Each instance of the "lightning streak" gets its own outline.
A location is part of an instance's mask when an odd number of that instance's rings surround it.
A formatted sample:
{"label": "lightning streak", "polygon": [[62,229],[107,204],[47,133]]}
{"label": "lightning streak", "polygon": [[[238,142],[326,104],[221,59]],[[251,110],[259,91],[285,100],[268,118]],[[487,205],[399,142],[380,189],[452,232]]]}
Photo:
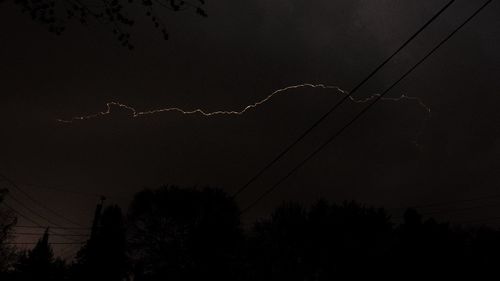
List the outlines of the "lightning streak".
{"label": "lightning streak", "polygon": [[[105,116],[111,114],[113,107],[123,108],[131,112],[131,116],[134,118],[161,113],[172,112],[177,112],[186,115],[192,115],[197,114],[206,117],[221,115],[242,115],[255,108],[266,103],[279,94],[284,94],[291,90],[303,88],[317,88],[327,90],[334,90],[337,94],[348,95],[348,92],[337,86],[333,86],[322,84],[303,83],[282,88],[274,91],[263,99],[244,107],[239,110],[226,110],[208,111],[201,109],[185,110],[178,107],[168,107],[143,111],[138,111],[132,106],[115,101],[107,102],[106,105],[106,110],[96,113],[88,115],[72,117],[71,119],[56,119],[57,121],[65,123],[72,123],[75,121],[87,120]],[[393,98],[382,98],[382,100],[389,101],[397,101],[407,100],[416,101],[428,114],[430,118],[431,109],[419,98],[407,96],[403,94],[399,97]],[[380,95],[375,94],[368,97],[360,99],[350,96],[349,97],[352,102],[359,103],[365,103],[370,101]]]}

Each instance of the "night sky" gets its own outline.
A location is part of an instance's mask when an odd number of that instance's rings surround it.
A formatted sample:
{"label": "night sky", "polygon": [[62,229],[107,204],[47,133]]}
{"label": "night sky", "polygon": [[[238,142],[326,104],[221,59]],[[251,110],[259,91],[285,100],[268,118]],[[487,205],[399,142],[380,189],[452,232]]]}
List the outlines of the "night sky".
{"label": "night sky", "polygon": [[[334,90],[304,88],[288,91],[241,115],[204,116],[200,114],[184,115],[178,112],[167,112],[134,118],[129,110],[113,107],[110,115],[67,124],[56,121],[105,111],[107,102],[118,101],[142,111],[173,107],[189,110],[239,110],[264,98],[275,90],[303,83],[322,83],[350,90],[447,2],[413,0],[343,1],[269,0],[239,1],[206,1],[207,19],[188,11],[176,13],[166,12],[163,18],[171,37],[166,42],[146,18],[132,29],[133,52],[120,46],[108,26],[90,23],[88,27],[72,24],[59,38],[18,11],[19,7],[4,2],[0,11],[0,129],[0,171],[33,196],[67,216],[89,226],[98,194],[107,195],[107,203],[117,203],[125,207],[134,193],[146,187],[155,188],[164,184],[220,187],[231,193],[238,189],[343,96]],[[387,96],[395,98],[405,95],[418,98],[425,106],[416,100],[382,101],[338,139],[244,217],[249,220],[266,214],[285,199],[308,203],[323,197],[336,202],[351,200],[392,208],[500,195],[500,42],[500,5],[495,1]],[[357,99],[381,92],[478,7],[483,1],[459,0],[394,60],[356,94]],[[236,199],[243,208],[367,104],[349,102],[333,115],[286,157]],[[456,222],[500,216],[500,204],[464,212],[447,212],[442,217]],[[454,203],[449,209],[490,204],[496,201]]]}

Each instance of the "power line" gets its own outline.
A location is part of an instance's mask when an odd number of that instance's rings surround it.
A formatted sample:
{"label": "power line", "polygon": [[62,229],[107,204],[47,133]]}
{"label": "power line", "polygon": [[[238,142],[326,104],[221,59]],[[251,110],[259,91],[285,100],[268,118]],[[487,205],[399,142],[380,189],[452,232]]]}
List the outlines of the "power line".
{"label": "power line", "polygon": [[[81,245],[87,242],[84,241],[80,241],[82,242],[49,242],[50,245]],[[39,242],[7,242],[3,244],[10,245],[34,245],[38,243]]]}
{"label": "power line", "polygon": [[[59,223],[54,222],[48,218],[40,214],[31,208],[29,207],[20,200],[15,197],[11,194],[9,192],[8,197],[10,198],[15,202],[25,209],[27,210],[36,216],[48,222],[48,224],[49,224],[60,227],[61,225],[57,224]],[[27,217],[22,216],[25,218]]]}
{"label": "power line", "polygon": [[47,228],[47,227],[40,224],[38,222],[31,218],[19,211],[15,209],[5,202],[2,202],[2,204],[8,208],[10,210],[18,215],[22,217],[28,221],[37,225],[37,227],[43,228]]}
{"label": "power line", "polygon": [[[20,185],[21,185],[34,188],[43,189],[61,192],[74,194],[77,195],[91,197],[95,197],[99,198],[103,196],[103,195],[107,198],[113,198],[118,199],[116,198],[125,199],[130,199],[130,196],[117,195],[113,195],[113,196],[100,193],[100,194],[96,193],[80,191],[67,189],[68,188],[63,188],[56,186],[52,186],[44,185],[29,183],[20,183]],[[69,185],[65,185],[63,186],[69,187]]]}
{"label": "power line", "polygon": [[[91,235],[89,234],[51,234],[51,236],[62,237],[87,237]],[[30,236],[39,236],[44,234],[42,233],[29,233],[15,232],[10,233],[13,235],[17,235],[17,236],[21,235]]]}
{"label": "power line", "polygon": [[346,92],[346,95],[332,107],[305,131],[293,142],[287,147],[254,176],[245,184],[236,191],[232,196],[233,198],[237,196],[246,189],[265,172],[277,162],[312,131],[315,128],[321,123],[341,105],[346,101],[362,86],[391,60],[412,41],[425,29],[443,13],[456,0],[451,0],[411,36],[395,51],[388,57],[350,91]]}
{"label": "power line", "polygon": [[[22,185],[35,188],[51,190],[55,191],[68,193],[85,196],[92,197],[98,197],[98,198],[102,196],[102,194],[101,194],[86,192],[71,190],[63,188],[52,186],[41,185],[37,184],[29,183],[22,183]],[[108,197],[110,196],[105,196]]]}
{"label": "power line", "polygon": [[362,110],[353,118],[339,130],[333,134],[330,138],[319,147],[311,153],[302,161],[276,183],[259,196],[257,199],[244,209],[243,209],[241,213],[245,213],[252,208],[275,189],[283,182],[287,179],[318,153],[321,151],[344,131],[364,114],[394,87],[405,78],[450,39],[479,13],[490,4],[494,0],[488,0],[461,24],[447,36],[423,57],[381,94],[376,97],[369,105]]}
{"label": "power line", "polygon": [[[58,212],[55,211],[44,204],[35,198],[33,197],[21,188],[14,182],[10,179],[8,178],[4,175],[0,173],[0,178],[7,182],[17,190],[23,194],[29,199],[48,211],[54,215],[55,215],[61,218],[70,223],[78,226],[82,226],[82,225],[75,221],[66,217]],[[53,224],[57,226],[58,225],[53,223]]]}
{"label": "power line", "polygon": [[[46,226],[44,226],[37,221],[30,217],[19,211],[14,208],[9,204],[5,202],[2,202],[2,204],[16,214],[22,217],[28,221],[36,225],[37,228],[42,228],[46,229],[49,228],[49,233],[52,235],[59,235],[62,233],[58,233],[51,230],[50,227]],[[63,237],[66,239],[71,241],[75,241],[71,239],[69,239],[71,238]]]}
{"label": "power line", "polygon": [[[88,227],[56,227],[52,226],[49,228],[53,229],[57,229],[72,230],[89,230],[92,228]],[[13,227],[22,228],[47,228],[44,226],[36,226],[20,225],[16,225]]]}
{"label": "power line", "polygon": [[[33,214],[41,218],[51,224],[50,227],[55,227],[62,230],[66,230],[74,234],[79,234],[69,228],[65,226],[59,224],[40,214],[25,204],[10,193],[7,195],[18,204]],[[22,189],[14,182],[1,173],[0,178],[7,182],[34,202],[36,203],[60,217],[64,218],[68,221],[72,222],[74,225],[78,225],[79,227],[84,228],[82,225],[71,221],[71,220],[59,214],[43,204],[31,196]],[[41,228],[47,228],[39,223],[34,219],[6,204],[7,207],[20,216],[32,223]],[[67,238],[71,235],[66,235],[53,231],[49,227],[49,234],[58,236],[56,235],[63,237],[68,240],[73,241],[73,239]]]}

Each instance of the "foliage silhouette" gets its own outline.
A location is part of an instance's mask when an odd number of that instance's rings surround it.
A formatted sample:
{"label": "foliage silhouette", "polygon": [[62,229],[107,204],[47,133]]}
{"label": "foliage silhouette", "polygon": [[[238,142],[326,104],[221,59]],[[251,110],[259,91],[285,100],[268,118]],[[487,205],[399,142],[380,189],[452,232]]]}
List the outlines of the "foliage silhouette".
{"label": "foliage silhouette", "polygon": [[[140,17],[138,14],[143,15],[151,21],[154,28],[159,30],[166,41],[168,38],[168,33],[166,27],[161,19],[165,14],[163,11],[158,11],[159,8],[171,12],[177,12],[185,10],[192,10],[200,16],[206,17],[207,13],[203,8],[204,0],[166,0],[14,0],[13,2],[21,8],[21,12],[29,15],[31,19],[47,27],[50,32],[58,35],[62,34],[65,30],[73,21],[86,26],[90,21],[94,21],[101,25],[108,26],[122,46],[133,49],[133,45],[130,39],[131,35],[131,30]],[[6,0],[0,0],[0,3],[8,1]]]}
{"label": "foliage silhouette", "polygon": [[[72,265],[68,266],[60,259],[56,259],[50,246],[48,228],[32,250],[19,252],[14,256],[11,251],[0,252],[5,259],[0,270],[0,280],[61,280],[133,280],[137,281],[214,279],[219,280],[297,280],[393,279],[466,278],[483,279],[498,274],[497,267],[500,262],[500,230],[489,227],[466,227],[440,223],[431,218],[425,218],[414,209],[407,209],[401,223],[395,225],[385,210],[366,206],[353,202],[337,204],[321,200],[307,207],[296,203],[283,203],[267,217],[261,219],[248,229],[242,229],[240,222],[240,211],[231,197],[218,188],[182,188],[167,186],[157,189],[146,189],[136,194],[125,217],[118,206],[108,206],[102,211],[102,203],[97,206],[91,238],[81,248]],[[10,234],[0,242],[7,246],[11,238],[10,225],[16,221],[9,212],[1,226]]]}
{"label": "foliage silhouette", "polygon": [[130,208],[128,218],[130,240],[133,258],[141,261],[142,273],[136,272],[146,280],[168,279],[173,280],[191,280],[203,278],[215,278],[219,280],[235,280],[238,274],[239,253],[243,238],[241,233],[238,208],[229,196],[220,190],[211,188],[197,189],[192,188],[182,189],[175,187],[164,187],[157,190],[144,190],[136,195]]}
{"label": "foliage silhouette", "polygon": [[[307,209],[297,204],[285,204],[275,210],[269,219],[256,223],[253,231],[251,260],[256,267],[254,279],[270,278],[272,280],[330,280],[341,277],[353,276],[362,277],[368,270],[372,275],[374,270],[378,269],[379,263],[388,252],[390,238],[392,227],[388,216],[384,211],[361,206],[353,202],[345,203],[341,205],[329,204],[324,201],[320,201]],[[360,267],[367,271],[355,270]]]}
{"label": "foliage silhouette", "polygon": [[13,214],[11,210],[3,207],[2,203],[8,193],[8,189],[0,189],[0,276],[1,278],[1,273],[7,271],[12,265],[12,261],[14,260],[15,254],[13,247],[9,244],[12,240],[12,230],[13,226],[17,223],[17,219]]}
{"label": "foliage silhouette", "polygon": [[95,228],[90,238],[77,254],[76,261],[73,267],[73,280],[98,280],[117,281],[122,280],[128,275],[129,271],[126,249],[126,245],[125,228],[121,209],[117,206],[110,206],[104,209],[103,214],[97,214]]}
{"label": "foliage silhouette", "polygon": [[43,235],[39,240],[33,249],[29,251],[25,251],[21,253],[15,266],[14,280],[20,280],[24,281],[39,280],[56,281],[63,280],[66,274],[64,261],[58,258],[54,258],[54,254],[52,248],[49,243],[49,231],[47,228]]}

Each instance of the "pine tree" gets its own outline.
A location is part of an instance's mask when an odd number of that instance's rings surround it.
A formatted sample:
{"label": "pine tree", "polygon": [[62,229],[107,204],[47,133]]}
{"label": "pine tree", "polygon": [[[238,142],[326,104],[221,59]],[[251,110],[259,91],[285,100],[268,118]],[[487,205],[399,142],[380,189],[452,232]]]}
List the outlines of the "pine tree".
{"label": "pine tree", "polygon": [[59,259],[54,258],[53,250],[49,243],[49,229],[47,228],[42,236],[32,250],[23,252],[21,254],[15,267],[17,276],[19,280],[43,280],[54,281],[62,280],[65,274],[65,267],[63,262]]}
{"label": "pine tree", "polygon": [[77,261],[74,268],[75,275],[73,279],[84,280],[95,280],[118,281],[125,279],[128,273],[127,263],[125,231],[121,209],[117,206],[110,206],[105,209],[101,216],[99,207],[99,213],[96,213],[94,228],[91,237],[77,255]]}

